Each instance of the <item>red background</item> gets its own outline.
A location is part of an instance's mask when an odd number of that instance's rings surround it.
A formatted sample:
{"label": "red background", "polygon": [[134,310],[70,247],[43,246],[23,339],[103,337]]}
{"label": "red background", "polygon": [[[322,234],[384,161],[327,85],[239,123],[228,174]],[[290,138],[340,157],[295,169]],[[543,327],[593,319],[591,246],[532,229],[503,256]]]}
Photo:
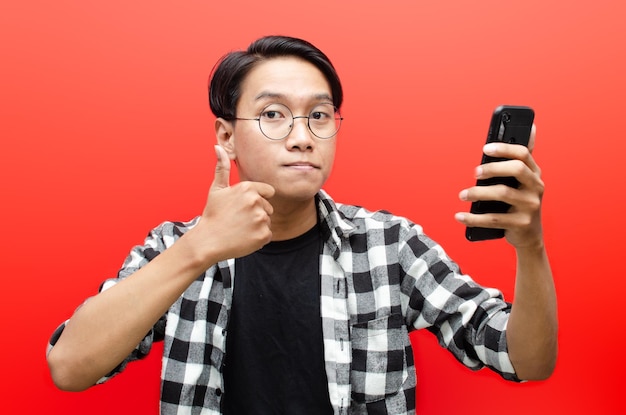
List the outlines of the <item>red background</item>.
{"label": "red background", "polygon": [[207,106],[206,81],[214,62],[227,50],[245,48],[251,40],[268,33],[305,37],[326,51],[338,68],[347,93],[334,173],[326,188],[338,200],[408,216],[420,224],[480,283],[499,287],[512,300],[514,263],[513,250],[503,242],[467,243],[452,214],[469,206],[457,200],[458,191],[473,183],[472,169],[478,162],[491,110],[500,103],[533,105],[538,129],[535,157],[542,167],[547,186],[544,202],[546,237],[559,295],[560,355],[555,373],[549,381],[519,385],[505,382],[486,370],[474,374],[457,363],[426,333],[413,334],[419,375],[418,408],[420,414],[506,412],[510,414],[545,413],[622,413],[618,388],[625,367],[621,348],[624,344],[622,252],[625,231],[623,101],[626,94],[625,3],[618,1],[569,2],[563,1],[344,1],[320,0],[316,2],[258,1],[24,1],[3,2],[0,10],[0,193],[3,327],[0,354],[5,385],[1,390],[3,413],[98,414],[157,413],[160,362],[158,351],[109,383],[82,393],[59,392],[51,383],[44,358],[47,337],[103,279],[114,275],[132,245],[141,242],[148,230],[163,220],[186,220],[201,212],[214,169],[212,116]]}

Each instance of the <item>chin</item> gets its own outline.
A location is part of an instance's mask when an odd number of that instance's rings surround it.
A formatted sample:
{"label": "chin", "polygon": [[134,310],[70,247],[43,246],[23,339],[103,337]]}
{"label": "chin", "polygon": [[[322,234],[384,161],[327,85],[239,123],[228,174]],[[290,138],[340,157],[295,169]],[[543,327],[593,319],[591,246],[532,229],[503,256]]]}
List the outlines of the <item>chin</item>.
{"label": "chin", "polygon": [[278,188],[274,197],[279,197],[279,198],[292,200],[296,202],[300,202],[307,201],[315,197],[315,196],[319,191],[321,187],[314,187],[300,188],[293,186],[294,187],[279,190]]}

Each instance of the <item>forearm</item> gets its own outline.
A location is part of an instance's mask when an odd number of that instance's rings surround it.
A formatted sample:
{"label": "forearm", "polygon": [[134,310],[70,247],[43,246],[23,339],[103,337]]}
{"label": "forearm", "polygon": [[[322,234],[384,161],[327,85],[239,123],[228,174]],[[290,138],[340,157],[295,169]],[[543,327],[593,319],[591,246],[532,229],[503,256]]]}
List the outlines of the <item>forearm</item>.
{"label": "forearm", "polygon": [[129,277],[92,298],[76,311],[66,326],[61,336],[48,355],[48,361],[54,382],[59,388],[69,390],[82,390],[88,388],[112,370],[128,356],[146,335],[157,321],[179,297],[184,291],[207,267],[207,261],[198,261],[189,245],[189,241],[183,237],[145,266]]}
{"label": "forearm", "polygon": [[517,271],[514,302],[507,328],[507,338],[509,354],[518,377],[525,380],[541,380],[550,376],[554,368],[557,355],[557,342],[558,322],[556,294],[551,269],[544,246],[517,248]]}

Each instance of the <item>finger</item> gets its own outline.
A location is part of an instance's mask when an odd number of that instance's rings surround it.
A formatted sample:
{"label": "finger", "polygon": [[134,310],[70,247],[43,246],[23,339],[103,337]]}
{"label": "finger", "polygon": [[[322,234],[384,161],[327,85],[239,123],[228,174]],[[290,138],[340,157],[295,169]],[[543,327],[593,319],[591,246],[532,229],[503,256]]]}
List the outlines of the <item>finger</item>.
{"label": "finger", "polygon": [[275,192],[275,191],[274,187],[268,184],[260,182],[255,182],[253,184],[255,188],[259,195],[263,197],[265,199],[270,199],[274,196]]}
{"label": "finger", "polygon": [[271,216],[273,213],[273,207],[270,202],[265,199],[263,199],[263,201],[262,206],[268,216]]}
{"label": "finger", "polygon": [[215,145],[215,149],[217,160],[214,179],[210,190],[216,190],[225,188],[229,187],[230,183],[230,161],[226,152],[220,145]]}
{"label": "finger", "polygon": [[498,185],[484,186],[477,186],[461,191],[459,195],[459,198],[464,201],[474,202],[477,201],[501,201],[513,206],[519,204],[522,199],[523,201],[524,195],[519,190],[503,184]]}
{"label": "finger", "polygon": [[454,216],[457,221],[462,224],[469,227],[495,228],[496,229],[506,229],[508,224],[508,219],[511,214],[495,213],[474,214],[466,212],[457,212]]}
{"label": "finger", "polygon": [[[485,146],[483,150],[486,155],[493,157],[511,160],[521,160],[533,173],[540,173],[540,170],[533,157],[528,147],[517,144],[497,143],[490,143]],[[488,170],[494,166],[505,167],[510,167],[510,165],[500,165],[500,163],[508,163],[505,161],[497,161],[499,162],[490,163],[480,166]],[[532,143],[534,146],[534,136],[531,134]],[[515,174],[507,174],[511,176]]]}
{"label": "finger", "polygon": [[536,126],[537,125],[533,124],[531,130],[528,146],[529,155],[527,157],[524,161],[530,167],[531,171],[539,175],[541,174],[541,170],[535,161],[532,155],[534,148],[536,140]]}
{"label": "finger", "polygon": [[533,150],[534,149],[536,133],[536,126],[537,125],[533,124],[531,130],[528,146],[529,151],[530,151],[531,154]]}
{"label": "finger", "polygon": [[271,204],[268,200],[274,196],[275,190],[273,186],[262,182],[257,182],[245,181],[233,186],[233,189],[238,189],[239,194],[242,195],[246,194],[253,197],[254,203],[261,203],[261,205],[268,215],[273,214],[273,208]]}
{"label": "finger", "polygon": [[529,148],[525,146],[519,144],[503,143],[494,143],[487,143],[483,148],[483,152],[487,155],[493,157],[505,159],[518,159],[523,160],[528,157],[529,152]]}
{"label": "finger", "polygon": [[478,166],[475,170],[476,179],[483,180],[490,179],[496,177],[514,177],[518,179],[518,181],[532,174],[530,167],[520,160],[505,160],[486,164]]}

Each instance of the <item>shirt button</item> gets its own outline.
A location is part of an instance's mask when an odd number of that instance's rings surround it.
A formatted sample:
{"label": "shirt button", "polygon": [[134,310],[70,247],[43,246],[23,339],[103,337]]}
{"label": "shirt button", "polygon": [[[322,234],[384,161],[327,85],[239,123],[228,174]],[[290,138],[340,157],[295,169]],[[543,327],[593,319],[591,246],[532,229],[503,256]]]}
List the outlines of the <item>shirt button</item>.
{"label": "shirt button", "polygon": [[216,396],[220,397],[222,394],[222,390],[219,388],[218,388],[215,393],[216,393]]}

